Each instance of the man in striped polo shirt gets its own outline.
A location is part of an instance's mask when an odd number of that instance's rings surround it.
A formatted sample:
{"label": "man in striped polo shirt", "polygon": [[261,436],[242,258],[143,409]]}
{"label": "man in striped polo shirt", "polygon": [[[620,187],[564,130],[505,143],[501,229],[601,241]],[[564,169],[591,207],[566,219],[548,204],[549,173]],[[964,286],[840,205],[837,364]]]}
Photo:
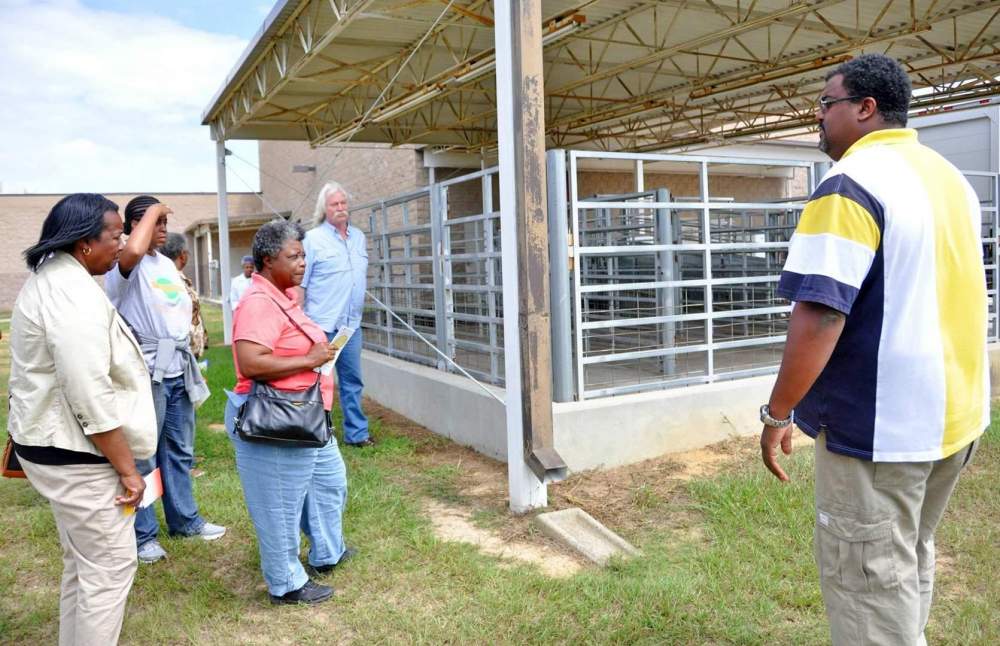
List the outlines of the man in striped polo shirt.
{"label": "man in striped polo shirt", "polygon": [[836,161],[807,203],[792,239],[777,294],[794,302],[782,364],[768,404],[762,407],[762,457],[767,468],[783,481],[789,480],[777,460],[777,449],[790,454],[792,422],[815,439],[815,553],[834,644],[922,644],[932,596],[934,568],[934,532],[959,477],[989,420],[989,374],[986,349],[987,302],[978,196],[958,170],[936,153],[918,142],[915,130],[905,129],[911,89],[907,75],[894,59],[871,53],[842,64],[829,75],[818,106],[820,148]]}

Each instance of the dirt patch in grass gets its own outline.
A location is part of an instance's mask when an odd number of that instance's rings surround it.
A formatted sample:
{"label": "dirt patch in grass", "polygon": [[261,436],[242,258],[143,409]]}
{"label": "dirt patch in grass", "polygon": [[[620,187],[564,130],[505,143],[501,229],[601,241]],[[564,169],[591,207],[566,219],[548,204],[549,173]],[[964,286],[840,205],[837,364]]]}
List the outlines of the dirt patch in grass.
{"label": "dirt patch in grass", "polygon": [[[202,643],[223,643],[263,645],[286,645],[291,646],[303,643],[301,632],[306,631],[315,636],[322,635],[322,643],[335,645],[356,643],[357,636],[336,614],[336,596],[333,601],[315,606],[285,607],[263,606],[246,611],[240,618],[237,631],[223,640],[209,630],[204,633]],[[289,634],[276,639],[272,628],[279,617],[295,626],[296,630],[289,630]]]}
{"label": "dirt patch in grass", "polygon": [[506,540],[501,534],[478,526],[473,522],[472,513],[467,509],[445,504],[434,500],[428,500],[425,504],[425,510],[432,522],[435,534],[440,540],[462,542],[474,545],[483,553],[506,560],[528,563],[537,567],[548,576],[559,578],[572,576],[583,567],[579,561],[543,543]]}
{"label": "dirt patch in grass", "polygon": [[[579,507],[628,540],[647,530],[668,531],[689,540],[701,540],[699,517],[690,504],[685,485],[690,479],[706,477],[741,464],[759,460],[759,441],[757,437],[733,438],[698,450],[670,454],[634,464],[607,470],[574,473],[565,481],[548,486],[549,510]],[[408,437],[414,444],[415,469],[407,469],[407,486],[421,488],[426,495],[450,506],[456,513],[466,512],[466,520],[473,529],[484,525],[505,542],[556,546],[530,525],[532,515],[518,516],[508,513],[506,465],[434,434],[410,420],[367,399],[366,411],[394,434]],[[803,450],[812,445],[812,439],[797,431],[793,441],[794,449]],[[424,474],[423,482],[413,480],[414,474]]]}
{"label": "dirt patch in grass", "polygon": [[[760,464],[759,438],[752,436],[731,439],[698,449],[670,454],[633,464],[606,470],[576,473],[564,482],[553,485],[549,490],[550,500],[561,506],[579,506],[610,527],[616,527],[626,531],[655,526],[670,529],[688,526],[694,519],[689,509],[685,484],[694,478],[704,478],[748,464]],[[814,440],[798,431],[793,438],[793,450],[809,450]]]}

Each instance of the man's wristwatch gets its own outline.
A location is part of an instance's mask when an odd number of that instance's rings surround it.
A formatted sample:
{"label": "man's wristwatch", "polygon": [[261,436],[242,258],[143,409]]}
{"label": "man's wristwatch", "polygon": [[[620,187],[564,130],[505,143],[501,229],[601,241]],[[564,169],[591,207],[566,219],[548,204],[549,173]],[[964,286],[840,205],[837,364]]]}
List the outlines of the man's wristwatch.
{"label": "man's wristwatch", "polygon": [[776,419],[770,415],[769,404],[765,404],[760,407],[760,420],[764,425],[775,428],[784,428],[793,423],[794,417],[794,410],[790,411],[788,417],[785,419]]}

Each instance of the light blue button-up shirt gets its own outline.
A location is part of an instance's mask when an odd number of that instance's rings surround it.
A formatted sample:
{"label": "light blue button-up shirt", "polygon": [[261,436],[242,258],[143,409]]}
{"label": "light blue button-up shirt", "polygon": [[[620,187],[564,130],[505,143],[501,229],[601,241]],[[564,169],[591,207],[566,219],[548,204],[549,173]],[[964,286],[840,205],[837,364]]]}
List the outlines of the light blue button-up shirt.
{"label": "light blue button-up shirt", "polygon": [[303,245],[306,256],[306,270],[301,286],[305,291],[305,313],[326,332],[331,333],[344,326],[358,329],[361,322],[365,295],[368,260],[365,234],[359,229],[348,224],[346,240],[329,222],[325,222],[307,232]]}

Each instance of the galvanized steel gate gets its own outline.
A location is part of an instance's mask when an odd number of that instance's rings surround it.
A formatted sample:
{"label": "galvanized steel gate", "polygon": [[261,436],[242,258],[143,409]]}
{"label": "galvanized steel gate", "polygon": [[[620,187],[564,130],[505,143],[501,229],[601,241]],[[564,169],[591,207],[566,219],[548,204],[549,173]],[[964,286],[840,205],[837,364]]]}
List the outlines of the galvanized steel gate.
{"label": "galvanized steel gate", "polygon": [[[817,179],[811,162],[582,151],[550,151],[548,181],[551,240],[554,398],[558,401],[578,400],[772,373],[780,361],[790,306],[773,293],[806,195],[774,195],[760,201],[739,201],[714,187],[724,168],[740,167],[745,170],[785,168],[804,176],[804,191],[810,193]],[[482,381],[503,386],[503,322],[499,209],[495,197],[496,167],[433,183],[417,191],[353,208],[354,220],[369,238],[369,290],[402,317],[424,339]],[[698,178],[694,195],[672,195],[666,188],[584,196],[579,189],[587,160],[653,167],[659,164],[681,165]],[[446,363],[382,308],[368,306],[363,321],[366,348],[447,371]],[[998,173],[967,172],[982,203],[984,257],[989,298],[989,341],[998,339]]]}

